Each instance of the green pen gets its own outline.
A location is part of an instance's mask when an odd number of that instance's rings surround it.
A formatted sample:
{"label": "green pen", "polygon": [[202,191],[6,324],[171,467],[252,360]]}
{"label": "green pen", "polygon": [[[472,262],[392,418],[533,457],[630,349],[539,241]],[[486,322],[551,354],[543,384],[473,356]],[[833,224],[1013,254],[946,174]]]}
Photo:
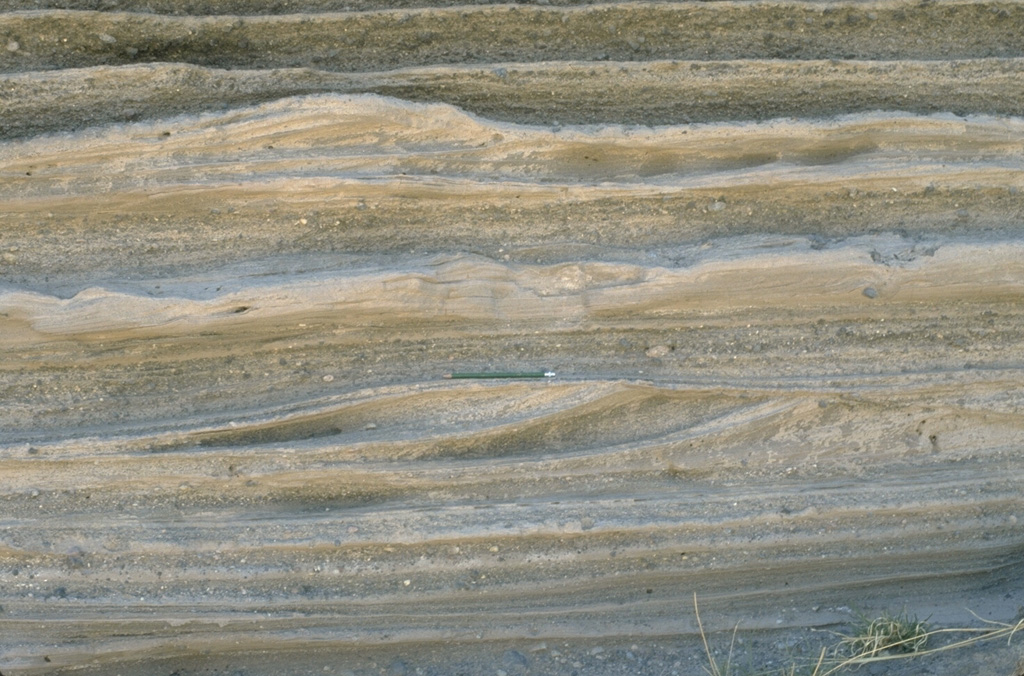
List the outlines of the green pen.
{"label": "green pen", "polygon": [[442,378],[449,379],[509,379],[532,378],[550,378],[555,377],[556,373],[549,371],[539,371],[537,372],[459,372],[444,374]]}

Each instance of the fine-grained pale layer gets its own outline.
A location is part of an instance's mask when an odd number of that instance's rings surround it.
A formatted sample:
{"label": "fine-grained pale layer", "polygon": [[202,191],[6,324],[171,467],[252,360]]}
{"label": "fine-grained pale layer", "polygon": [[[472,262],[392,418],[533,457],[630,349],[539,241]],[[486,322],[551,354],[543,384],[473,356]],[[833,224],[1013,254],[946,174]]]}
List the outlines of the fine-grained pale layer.
{"label": "fine-grained pale layer", "polygon": [[[320,272],[296,281],[255,277],[234,281],[236,290],[201,300],[187,297],[191,293],[208,294],[209,284],[183,283],[175,295],[114,291],[92,286],[66,299],[38,293],[14,291],[0,294],[0,324],[27,325],[37,335],[53,338],[153,337],[193,334],[207,330],[246,334],[257,331],[259,322],[287,318],[293,322],[310,315],[339,327],[400,328],[409,323],[446,326],[464,322],[530,327],[551,325],[593,328],[605,322],[641,327],[654,318],[680,317],[707,307],[720,311],[738,308],[824,306],[833,311],[844,306],[859,308],[868,304],[864,289],[890,303],[979,300],[1019,303],[1024,294],[1024,249],[1015,244],[937,246],[897,266],[881,265],[873,259],[869,241],[857,247],[837,248],[826,252],[757,253],[743,257],[698,262],[685,268],[643,267],[627,263],[582,262],[547,265],[513,265],[472,257],[422,264],[406,271]],[[18,333],[12,330],[6,342],[13,343]]]}

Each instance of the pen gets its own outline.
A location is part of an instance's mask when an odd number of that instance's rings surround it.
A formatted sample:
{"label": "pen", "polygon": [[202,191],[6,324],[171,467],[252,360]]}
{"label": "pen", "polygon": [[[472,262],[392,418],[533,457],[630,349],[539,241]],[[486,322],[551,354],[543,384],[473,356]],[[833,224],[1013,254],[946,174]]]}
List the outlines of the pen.
{"label": "pen", "polygon": [[541,378],[550,378],[555,377],[556,373],[549,371],[539,371],[537,372],[459,372],[444,374],[442,378],[449,379],[498,379]]}

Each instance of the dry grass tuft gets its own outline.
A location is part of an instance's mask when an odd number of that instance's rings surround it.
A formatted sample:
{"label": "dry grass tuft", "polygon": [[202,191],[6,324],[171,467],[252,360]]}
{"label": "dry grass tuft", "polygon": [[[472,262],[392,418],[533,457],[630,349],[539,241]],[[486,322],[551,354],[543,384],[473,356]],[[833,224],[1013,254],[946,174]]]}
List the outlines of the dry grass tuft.
{"label": "dry grass tuft", "polygon": [[886,613],[874,619],[862,616],[853,634],[842,638],[839,644],[854,656],[861,657],[873,657],[881,653],[892,651],[915,653],[921,651],[928,642],[929,632],[927,621],[918,620],[916,616],[910,617],[905,610],[897,615]]}
{"label": "dry grass tuft", "polygon": [[[886,613],[875,619],[863,618],[851,635],[841,637],[836,645],[823,647],[815,663],[793,664],[785,668],[768,672],[747,672],[751,676],[832,676],[846,670],[874,662],[902,659],[914,659],[942,652],[964,648],[985,641],[1006,637],[1008,646],[1016,633],[1024,630],[1024,619],[1012,624],[979,619],[986,627],[929,629],[927,622],[910,616],[905,611],[897,615]],[[728,656],[722,664],[715,659],[701,621],[696,594],[694,594],[694,610],[708,662],[705,671],[711,676],[738,676],[733,669],[734,650],[738,625],[734,628]],[[931,648],[925,648],[930,640],[947,635],[961,636],[958,640]],[[1016,676],[1024,676],[1024,670],[1018,669]]]}

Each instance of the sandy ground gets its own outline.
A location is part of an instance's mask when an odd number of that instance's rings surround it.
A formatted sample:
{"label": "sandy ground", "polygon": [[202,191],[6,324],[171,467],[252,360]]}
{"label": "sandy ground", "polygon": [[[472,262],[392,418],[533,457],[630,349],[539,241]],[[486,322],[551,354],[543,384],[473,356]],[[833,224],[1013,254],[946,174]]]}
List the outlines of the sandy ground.
{"label": "sandy ground", "polygon": [[[442,2],[53,2],[0,2],[0,671],[10,674],[445,674],[701,674],[708,665],[692,606],[696,593],[711,646],[724,658],[736,625],[735,661],[744,674],[807,664],[858,616],[906,610],[945,628],[1018,621],[1024,612],[1024,6],[1010,2],[576,3],[448,5]],[[870,664],[857,673],[1016,676],[1023,653],[1019,637],[910,661]],[[550,370],[558,376],[539,380],[443,380],[447,371]]]}

